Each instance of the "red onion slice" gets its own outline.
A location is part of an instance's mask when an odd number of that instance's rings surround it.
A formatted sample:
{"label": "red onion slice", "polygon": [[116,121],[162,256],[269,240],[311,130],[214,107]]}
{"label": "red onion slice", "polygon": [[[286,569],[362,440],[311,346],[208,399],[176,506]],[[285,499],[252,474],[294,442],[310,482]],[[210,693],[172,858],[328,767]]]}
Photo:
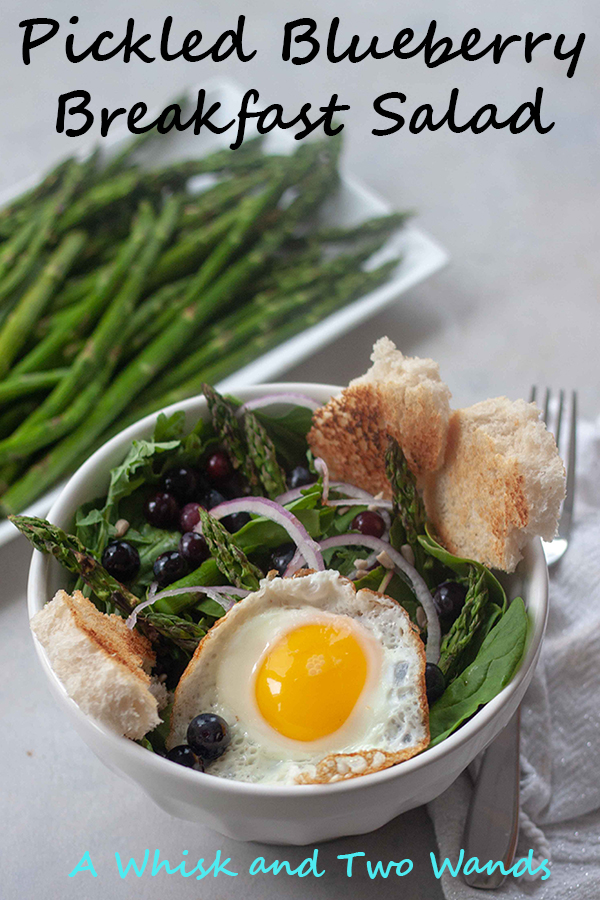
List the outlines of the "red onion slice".
{"label": "red onion slice", "polygon": [[341,507],[362,506],[375,507],[384,510],[391,510],[393,506],[392,502],[387,500],[373,498],[369,500],[353,498],[341,498],[343,499],[329,500],[326,505],[333,507]]}
{"label": "red onion slice", "polygon": [[284,506],[305,496],[303,492],[308,490],[316,484],[316,478],[313,484],[304,485],[300,487],[292,489],[276,497],[275,501],[279,506]]}
{"label": "red onion slice", "polygon": [[288,565],[284,573],[284,577],[290,577],[306,565],[306,562],[300,550],[297,550],[292,559]]}
{"label": "red onion slice", "polygon": [[355,545],[365,546],[379,552],[384,551],[389,557],[395,568],[401,571],[410,581],[417,598],[424,610],[427,620],[427,633],[426,656],[428,662],[437,663],[439,659],[441,634],[439,621],[431,593],[422,577],[414,567],[407,562],[400,552],[381,539],[368,535],[348,534],[328,538],[321,542],[321,549],[325,550],[332,547]]}
{"label": "red onion slice", "polygon": [[[297,517],[277,503],[266,498],[249,497],[230,500],[213,507],[209,514],[219,519],[235,513],[244,512],[266,518],[280,525],[285,530],[296,545],[310,568],[321,571],[325,568],[319,543],[313,540]],[[193,529],[201,534],[201,521]]]}
{"label": "red onion slice", "polygon": [[144,609],[162,598],[190,593],[203,593],[220,604],[226,613],[235,603],[230,596],[235,596],[241,599],[248,595],[250,591],[234,587],[226,586],[213,587],[209,586],[192,586],[183,588],[169,589],[157,592],[157,583],[153,582],[150,587],[147,599],[139,603],[131,613],[126,622],[127,626],[131,629],[135,626],[138,614]]}
{"label": "red onion slice", "polygon": [[243,412],[258,409],[277,404],[286,404],[304,407],[314,411],[320,408],[321,404],[306,395],[292,392],[285,392],[277,394],[271,394],[246,402],[238,409],[237,414],[239,416],[243,415]]}
{"label": "red onion slice", "polygon": [[[349,497],[363,500],[365,505],[371,505],[378,502],[374,496],[366,491],[344,482],[333,482],[329,481],[329,492],[334,491],[345,494]],[[305,495],[302,493],[314,486],[309,484],[288,491],[276,498],[276,502],[281,505],[285,505],[298,499]],[[328,501],[328,505],[344,505],[336,501]]]}

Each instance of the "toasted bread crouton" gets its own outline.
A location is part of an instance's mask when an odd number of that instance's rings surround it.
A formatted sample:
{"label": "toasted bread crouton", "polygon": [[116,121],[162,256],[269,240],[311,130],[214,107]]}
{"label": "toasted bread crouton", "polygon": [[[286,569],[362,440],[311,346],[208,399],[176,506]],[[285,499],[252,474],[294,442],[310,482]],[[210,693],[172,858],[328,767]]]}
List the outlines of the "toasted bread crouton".
{"label": "toasted bread crouton", "polygon": [[381,492],[389,498],[390,488],[385,472],[385,453],[390,435],[398,441],[412,471],[419,477],[436,469],[442,462],[448,425],[450,392],[439,376],[439,367],[433,360],[405,357],[388,337],[377,340],[371,357],[373,364],[366,374],[356,379],[339,395],[315,412],[308,440],[312,452],[325,460],[333,478],[351,483],[375,494]]}
{"label": "toasted bread crouton", "polygon": [[150,669],[155,660],[150,643],[145,637],[129,629],[121,616],[103,614],[78,590],[72,596],[60,589],[51,601],[33,616],[30,622],[31,628],[43,647],[54,671],[70,696],[84,712],[126,737],[138,739],[160,723],[157,700],[151,690]]}
{"label": "toasted bread crouton", "polygon": [[453,413],[450,420],[446,453],[442,469],[425,478],[424,497],[427,514],[445,547],[453,553],[508,572],[513,571],[522,556],[522,548],[530,535],[539,535],[547,541],[555,536],[561,502],[564,496],[565,472],[554,439],[541,420],[539,408],[522,400],[514,402],[501,397],[484,401]]}

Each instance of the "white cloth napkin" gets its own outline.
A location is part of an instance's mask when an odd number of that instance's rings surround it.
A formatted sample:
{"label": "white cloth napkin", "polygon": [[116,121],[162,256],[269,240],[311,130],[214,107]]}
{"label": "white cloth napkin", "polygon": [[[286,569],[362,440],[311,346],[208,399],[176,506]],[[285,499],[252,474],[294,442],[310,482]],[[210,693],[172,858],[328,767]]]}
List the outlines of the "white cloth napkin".
{"label": "white cloth napkin", "polygon": [[[540,662],[523,703],[521,759],[521,824],[517,857],[525,857],[532,848],[537,859],[548,858],[551,875],[545,880],[508,877],[503,887],[494,893],[501,898],[530,897],[536,900],[600,900],[600,418],[593,423],[582,422],[578,430],[577,471],[574,523],[568,552],[552,571],[550,582],[550,614]],[[438,859],[447,857],[455,865],[463,840],[464,823],[472,790],[472,778],[465,773],[443,794],[428,805],[439,845]],[[451,878],[446,870],[440,881],[447,900],[482,900],[484,892],[467,887],[461,876]]]}

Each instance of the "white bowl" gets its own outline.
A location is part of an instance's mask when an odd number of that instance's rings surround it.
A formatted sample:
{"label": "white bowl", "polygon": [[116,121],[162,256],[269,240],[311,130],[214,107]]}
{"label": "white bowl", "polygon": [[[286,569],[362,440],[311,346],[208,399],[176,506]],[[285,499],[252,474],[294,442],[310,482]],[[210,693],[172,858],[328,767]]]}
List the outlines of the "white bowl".
{"label": "white bowl", "polygon": [[[523,596],[533,621],[531,640],[523,663],[511,682],[466,724],[440,744],[414,758],[384,771],[331,785],[281,786],[262,786],[226,780],[178,766],[117,735],[84,714],[68,696],[49,664],[46,655],[37,641],[36,648],[53,693],[82,738],[110,769],[140,785],[161,808],[182,819],[198,822],[234,839],[300,845],[376,830],[401,813],[425,803],[442,793],[496,736],[513,716],[530,682],[539,654],[546,623],[548,603],[547,570],[540,540],[530,543],[516,573],[503,580],[509,596]],[[98,450],[70,479],[48,515],[49,520],[65,530],[71,529],[77,507],[107,491],[110,468],[121,462],[132,440],[150,436],[157,415],[152,415],[123,431]],[[28,587],[28,608],[31,617],[65,584],[65,573],[57,561],[36,551],[32,559]],[[241,400],[283,391],[307,394],[322,403],[340,389],[324,385],[286,383],[251,387],[236,392]],[[204,397],[196,397],[170,408],[185,410],[189,427],[207,411]]]}

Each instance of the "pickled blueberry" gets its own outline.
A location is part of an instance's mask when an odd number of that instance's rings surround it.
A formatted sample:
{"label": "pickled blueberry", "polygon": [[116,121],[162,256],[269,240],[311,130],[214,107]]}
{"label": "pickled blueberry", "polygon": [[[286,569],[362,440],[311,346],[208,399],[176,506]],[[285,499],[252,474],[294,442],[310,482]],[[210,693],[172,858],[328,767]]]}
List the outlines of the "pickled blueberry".
{"label": "pickled blueberry", "polygon": [[205,487],[199,472],[193,468],[188,466],[179,466],[170,469],[164,473],[162,480],[162,486],[164,491],[174,496],[180,503],[184,504],[192,500],[199,498],[200,494]]}
{"label": "pickled blueberry", "polygon": [[436,665],[432,663],[427,663],[425,670],[426,693],[428,702],[430,706],[444,693],[446,686],[445,677],[440,668]]}
{"label": "pickled blueberry", "polygon": [[204,713],[195,717],[188,726],[187,735],[188,744],[196,755],[206,761],[214,760],[221,756],[227,748],[231,740],[231,736],[228,724],[222,717],[211,713]]}
{"label": "pickled blueberry", "polygon": [[118,540],[108,544],[102,555],[101,561],[103,566],[110,575],[119,581],[124,583],[132,581],[139,572],[140,564],[139,554],[136,548],[132,546],[129,542],[122,540]]}
{"label": "pickled blueberry", "polygon": [[229,457],[224,450],[217,450],[210,455],[206,461],[205,466],[206,473],[211,482],[218,485],[222,485],[227,483],[233,475],[233,467]]}
{"label": "pickled blueberry", "polygon": [[209,510],[219,505],[224,502],[226,498],[218,491],[214,489],[211,489],[202,496],[201,504],[205,509]]}
{"label": "pickled blueberry", "polygon": [[166,755],[166,759],[167,759],[185,767],[193,768],[199,771],[204,771],[202,760],[198,759],[192,750],[188,745],[180,745],[171,749]]}
{"label": "pickled blueberry", "polygon": [[351,529],[359,531],[361,534],[373,536],[380,539],[385,530],[385,524],[383,519],[377,512],[367,510],[360,513],[352,520]]}
{"label": "pickled blueberry", "polygon": [[191,531],[183,534],[179,544],[179,552],[186,562],[193,568],[197,568],[211,555],[205,538],[201,534]]}
{"label": "pickled blueberry", "polygon": [[232,534],[238,531],[251,520],[250,515],[244,512],[238,512],[224,517],[221,521],[224,527]]}
{"label": "pickled blueberry", "polygon": [[447,632],[459,615],[463,607],[467,592],[467,587],[457,582],[451,581],[447,581],[440,584],[437,588],[434,594],[433,599],[440,623],[442,632]]}
{"label": "pickled blueberry", "polygon": [[179,516],[179,505],[173,495],[167,492],[161,491],[150,496],[146,502],[144,510],[147,521],[153,526],[159,528],[168,529],[176,526]]}
{"label": "pickled blueberry", "polygon": [[164,587],[178,580],[186,575],[188,571],[188,566],[186,561],[182,555],[177,551],[170,551],[162,554],[156,559],[153,565],[154,576],[159,585]]}
{"label": "pickled blueberry", "polygon": [[200,516],[199,512],[200,504],[196,502],[192,502],[185,505],[181,511],[180,515],[179,524],[180,530],[184,533],[191,532],[200,520]]}
{"label": "pickled blueberry", "polygon": [[272,554],[270,562],[270,568],[277,570],[280,575],[283,576],[289,564],[293,558],[296,552],[296,545],[290,543],[279,546]]}

